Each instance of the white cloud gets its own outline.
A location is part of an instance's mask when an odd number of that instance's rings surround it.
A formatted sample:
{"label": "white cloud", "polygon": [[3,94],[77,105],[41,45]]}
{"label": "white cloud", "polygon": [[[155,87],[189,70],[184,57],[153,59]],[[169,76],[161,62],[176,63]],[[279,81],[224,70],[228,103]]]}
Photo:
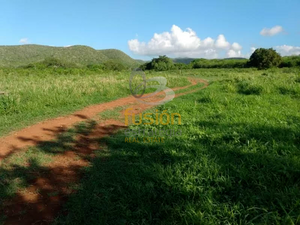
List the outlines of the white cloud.
{"label": "white cloud", "polygon": [[227,53],[227,56],[231,58],[232,57],[242,57],[242,54],[240,50],[237,51],[237,50],[230,49]]}
{"label": "white cloud", "polygon": [[262,30],[261,30],[260,34],[263,36],[273,36],[282,32],[283,32],[283,27],[281,26],[275,26],[271,28],[265,28]]}
{"label": "white cloud", "polygon": [[20,39],[19,43],[24,44],[28,44],[29,42],[28,38],[23,38],[21,39]]}
{"label": "white cloud", "polygon": [[226,41],[225,36],[221,34],[222,35],[219,35],[216,41],[215,47],[216,45],[216,47],[221,49],[225,49],[229,48],[230,44],[230,43]]}
{"label": "white cloud", "polygon": [[232,44],[232,49],[236,51],[238,51],[242,49],[242,46],[235,42]]}
{"label": "white cloud", "polygon": [[[272,48],[274,49],[282,56],[283,56],[300,55],[300,47],[295,46],[284,45],[280,46],[276,46]],[[244,56],[248,58],[249,58],[256,49],[255,47],[251,47],[251,51]]]}
{"label": "white cloud", "polygon": [[231,45],[231,49],[229,51],[228,49],[227,56],[230,57],[242,57],[242,53],[241,52],[242,46],[239,44],[235,42]]}
{"label": "white cloud", "polygon": [[274,47],[275,50],[283,56],[298,55],[300,55],[300,47],[295,46],[283,45],[282,46],[278,46]]}
{"label": "white cloud", "polygon": [[[221,52],[227,51],[233,50],[236,54],[241,55],[240,50],[243,48],[237,43],[233,43],[232,45],[228,42],[223,34],[219,35],[215,41],[212,37],[208,37],[202,40],[197,36],[196,32],[189,28],[184,31],[179,26],[173,25],[170,32],[164,32],[159,34],[155,33],[151,40],[147,43],[141,42],[137,39],[133,39],[128,41],[129,49],[134,53],[139,55],[154,56],[161,55],[165,55],[177,57],[196,57],[215,58],[220,57]],[[230,55],[234,54],[231,51]],[[227,56],[229,53],[227,52]]]}
{"label": "white cloud", "polygon": [[256,48],[255,47],[251,47],[251,54],[255,52]]}

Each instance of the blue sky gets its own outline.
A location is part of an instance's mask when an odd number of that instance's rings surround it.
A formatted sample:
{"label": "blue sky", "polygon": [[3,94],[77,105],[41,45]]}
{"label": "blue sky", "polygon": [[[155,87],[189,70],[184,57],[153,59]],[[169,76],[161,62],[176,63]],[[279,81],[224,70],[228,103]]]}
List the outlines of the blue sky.
{"label": "blue sky", "polygon": [[[276,47],[279,52],[284,55],[295,54],[300,54],[300,0],[294,0],[212,0],[208,1],[150,0],[112,0],[108,1],[80,0],[43,0],[2,0],[0,19],[0,45],[37,44],[57,46],[79,45],[87,45],[97,49],[115,48],[123,51],[133,57],[146,59],[159,54],[165,54],[178,57],[208,57],[206,58],[237,56],[249,56],[255,47]],[[273,29],[261,34],[260,33],[264,28]],[[159,34],[154,38],[155,33]]]}

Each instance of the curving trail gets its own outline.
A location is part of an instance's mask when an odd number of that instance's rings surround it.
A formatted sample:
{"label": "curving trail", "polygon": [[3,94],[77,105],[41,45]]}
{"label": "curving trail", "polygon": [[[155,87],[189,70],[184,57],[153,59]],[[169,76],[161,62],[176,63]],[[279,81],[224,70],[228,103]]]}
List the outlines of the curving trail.
{"label": "curving trail", "polygon": [[[117,100],[101,104],[95,105],[90,106],[85,108],[70,115],[47,120],[25,128],[21,130],[14,132],[7,136],[0,138],[0,161],[6,157],[18,151],[27,147],[33,146],[40,142],[54,139],[57,133],[63,132],[76,123],[81,122],[88,119],[91,119],[98,114],[106,110],[111,109],[122,106],[133,104],[141,104],[132,96],[128,96],[130,97],[121,98]],[[204,84],[204,86],[196,90],[190,91],[191,92],[177,94],[175,97],[177,97],[204,89],[208,86],[208,82],[201,79],[189,78],[191,85],[186,86],[182,87],[173,88],[174,91],[179,90],[186,89],[191,87],[197,85],[198,82]],[[155,102],[155,98],[152,98],[153,102]],[[161,95],[159,92],[157,96]],[[56,131],[54,135],[53,131]]]}
{"label": "curving trail", "polygon": [[[81,168],[90,164],[91,159],[95,156],[93,151],[105,148],[105,143],[99,144],[99,139],[113,134],[117,131],[125,128],[124,123],[119,121],[110,119],[91,127],[91,132],[85,135],[83,134],[77,136],[75,141],[65,152],[56,154],[51,162],[34,169],[35,176],[24,190],[17,192],[14,198],[6,200],[0,208],[0,212],[3,212],[6,217],[5,224],[50,224],[61,211],[61,207],[70,194],[74,192],[70,186],[70,183],[77,183],[80,179],[80,172]],[[130,106],[135,114],[155,106],[139,103],[134,97],[130,96],[113,101],[97,105],[90,106],[74,113],[68,116],[47,120],[23,129],[1,139],[0,140],[0,160],[12,154],[22,151],[26,151],[26,148],[30,146],[42,146],[48,141],[57,139],[59,135],[76,123],[83,121],[93,120],[96,115],[106,110],[122,106]],[[194,78],[189,78],[191,84],[187,86],[175,88],[172,90],[183,90],[202,83],[202,87],[182,93],[176,94],[177,97],[198,91],[207,87],[210,84],[205,80]],[[154,102],[162,98],[162,93],[159,93],[150,99]],[[123,118],[123,112],[120,112],[120,117]],[[31,172],[28,167],[28,173],[32,173]]]}

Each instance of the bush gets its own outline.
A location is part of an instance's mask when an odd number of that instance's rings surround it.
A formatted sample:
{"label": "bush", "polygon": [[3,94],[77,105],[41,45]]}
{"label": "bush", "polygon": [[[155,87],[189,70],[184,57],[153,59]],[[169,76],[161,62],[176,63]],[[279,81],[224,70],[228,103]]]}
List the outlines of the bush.
{"label": "bush", "polygon": [[191,67],[196,69],[199,68],[242,68],[246,67],[248,60],[246,59],[214,59],[210,60],[206,59],[196,59],[191,62]]}
{"label": "bush", "polygon": [[91,64],[87,65],[87,68],[92,71],[97,71],[104,70],[105,69],[103,64]]}
{"label": "bush", "polygon": [[114,60],[109,60],[105,62],[104,63],[103,65],[105,70],[116,71],[121,71],[127,69],[121,62]]}
{"label": "bush", "polygon": [[280,68],[287,67],[295,67],[300,66],[300,56],[285,56],[287,57],[283,57],[282,60],[281,64],[279,66]]}
{"label": "bush", "polygon": [[251,95],[258,95],[262,94],[263,90],[263,87],[259,85],[250,83],[249,81],[243,81],[238,84],[238,91],[240,94]]}
{"label": "bush", "polygon": [[164,71],[171,70],[175,68],[174,61],[173,63],[172,59],[171,59],[164,55],[165,56],[159,56],[159,58],[153,58],[151,62],[144,64],[141,66],[139,67],[143,70],[149,70]]}
{"label": "bush", "polygon": [[180,70],[189,68],[187,67],[189,66],[183,63],[175,63],[174,66],[174,68]]}
{"label": "bush", "polygon": [[50,57],[43,60],[43,61],[37,64],[38,68],[40,66],[48,67],[61,68],[70,68],[77,67],[77,65],[73,63],[65,62],[59,59],[52,57]]}
{"label": "bush", "polygon": [[20,68],[29,69],[38,69],[55,68],[75,68],[79,66],[73,63],[65,62],[59,59],[52,57],[48,57],[50,58],[46,58],[42,61],[37,63],[31,63],[27,65],[23,66],[20,66]]}
{"label": "bush", "polygon": [[281,62],[281,57],[275,50],[271,48],[270,49],[258,48],[260,49],[256,49],[254,53],[251,55],[250,59],[249,64],[251,67],[255,67],[259,69],[265,69],[279,66]]}

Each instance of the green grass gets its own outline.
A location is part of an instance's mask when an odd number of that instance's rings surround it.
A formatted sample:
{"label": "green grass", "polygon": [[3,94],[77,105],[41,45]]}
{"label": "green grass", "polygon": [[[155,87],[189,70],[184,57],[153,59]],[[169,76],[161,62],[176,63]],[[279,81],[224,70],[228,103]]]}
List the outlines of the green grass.
{"label": "green grass", "polygon": [[119,118],[121,114],[120,112],[127,107],[117,107],[114,109],[110,109],[100,113],[99,116],[100,120],[115,119],[119,119]]}
{"label": "green grass", "polygon": [[[84,169],[83,178],[79,184],[72,184],[77,191],[69,199],[55,224],[234,224],[300,224],[300,96],[299,69],[274,69],[266,71],[260,71],[249,69],[237,69],[231,70],[212,69],[184,71],[181,78],[174,73],[149,72],[148,76],[166,76],[171,86],[187,86],[185,76],[193,76],[210,80],[210,86],[198,92],[177,98],[163,106],[157,107],[160,113],[167,109],[168,114],[181,113],[182,125],[147,125],[131,126],[132,129],[144,128],[150,130],[166,128],[183,131],[181,136],[159,135],[165,138],[165,143],[145,143],[141,141],[144,135],[138,132],[139,143],[125,143],[126,134],[122,131],[113,136],[97,141],[106,143],[107,148],[96,151],[96,157],[90,159],[91,165]],[[86,74],[37,74],[29,75],[11,71],[2,75],[6,80],[7,87],[15,87],[15,92],[8,96],[25,96],[32,101],[22,101],[10,108],[19,109],[23,119],[29,123],[38,117],[27,116],[32,111],[42,118],[45,112],[41,106],[49,101],[53,103],[46,116],[57,114],[54,109],[66,112],[91,103],[94,95],[94,102],[106,101],[129,93],[128,88],[121,85],[125,80],[127,85],[129,74],[120,73],[107,78],[107,74],[95,74],[91,72]],[[47,163],[52,161],[55,155],[74,148],[76,134],[87,135],[95,125],[92,121],[86,124],[79,124],[55,140],[42,143],[26,152],[13,155],[3,161],[0,167],[1,180],[0,187],[0,198],[9,198],[18,190],[28,186],[28,176],[40,174]],[[106,83],[95,87],[110,91],[106,98],[97,99],[101,95],[97,91],[90,93],[86,98],[81,95],[99,82]],[[36,92],[43,96],[34,111],[29,106],[37,99]],[[108,118],[116,114],[113,110],[102,114]],[[67,92],[72,90],[81,94],[75,98]],[[59,100],[54,96],[61,96],[61,102],[54,104]],[[16,127],[15,120],[10,120],[11,124]],[[155,113],[153,109],[149,112]]]}
{"label": "green grass", "polygon": [[[63,214],[56,220],[57,224],[225,224],[300,224],[300,218],[300,123],[299,84],[295,81],[298,71],[286,73],[282,70],[268,71],[269,76],[261,75],[261,71],[250,71],[198,70],[198,74],[214,81],[206,90],[175,99],[169,103],[158,108],[160,112],[167,109],[169,113],[181,113],[183,125],[168,125],[169,129],[182,129],[182,136],[176,137],[166,136],[166,143],[124,143],[126,135],[122,132],[106,140],[109,149],[96,152],[97,156],[92,162],[92,166],[87,168],[78,192],[72,196],[65,207],[67,214]],[[164,127],[161,125],[142,125],[149,130]],[[282,93],[278,87],[283,87],[295,91]],[[138,134],[139,139],[143,138],[143,134]]]}
{"label": "green grass", "polygon": [[[96,104],[106,102],[130,95],[129,82],[130,72],[97,72],[86,69],[76,69],[49,69],[45,70],[25,69],[0,69],[0,90],[8,92],[8,96],[0,95],[0,136],[42,120],[68,114],[92,104]],[[150,73],[148,77],[159,75],[167,78],[169,87],[182,86],[189,84],[185,77],[180,77],[174,73],[158,73],[156,74]]]}

